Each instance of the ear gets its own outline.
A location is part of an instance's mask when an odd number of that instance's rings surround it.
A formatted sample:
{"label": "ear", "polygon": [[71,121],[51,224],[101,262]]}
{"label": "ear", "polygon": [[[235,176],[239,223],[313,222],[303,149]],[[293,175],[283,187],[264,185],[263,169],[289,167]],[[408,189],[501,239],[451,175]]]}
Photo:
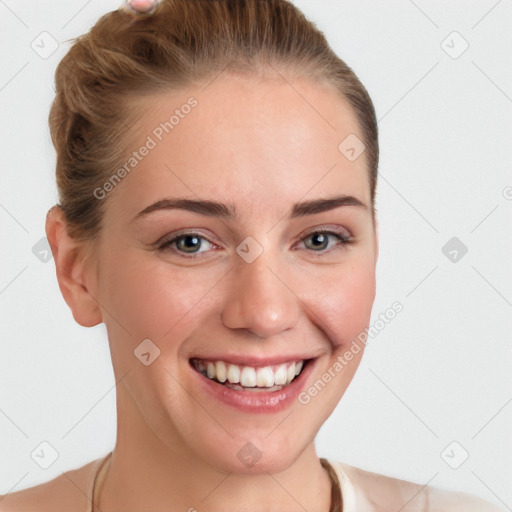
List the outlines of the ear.
{"label": "ear", "polygon": [[85,327],[92,327],[103,321],[99,305],[91,292],[94,275],[93,270],[86,265],[89,261],[86,243],[72,238],[68,235],[67,224],[63,211],[59,205],[55,205],[48,212],[45,226],[46,234],[56,266],[56,273],[59,286],[64,299],[71,310],[74,318],[77,323]]}

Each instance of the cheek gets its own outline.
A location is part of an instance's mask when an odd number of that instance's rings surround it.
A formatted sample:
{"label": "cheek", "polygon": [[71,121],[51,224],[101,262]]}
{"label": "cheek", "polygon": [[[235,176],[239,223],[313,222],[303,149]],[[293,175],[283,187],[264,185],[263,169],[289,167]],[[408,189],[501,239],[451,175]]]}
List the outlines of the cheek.
{"label": "cheek", "polygon": [[376,291],[375,268],[372,262],[363,262],[340,268],[334,277],[332,274],[323,279],[323,285],[320,292],[313,299],[310,306],[323,323],[323,327],[327,329],[332,343],[337,347],[346,346],[362,332],[369,324]]}
{"label": "cheek", "polygon": [[[148,338],[163,342],[177,336],[183,336],[197,322],[196,318],[203,306],[205,296],[215,283],[214,276],[167,265],[153,256],[144,257],[139,253],[131,258],[127,257],[110,262],[101,284],[105,306],[113,318],[118,322],[137,340]],[[117,323],[109,318],[110,323]]]}

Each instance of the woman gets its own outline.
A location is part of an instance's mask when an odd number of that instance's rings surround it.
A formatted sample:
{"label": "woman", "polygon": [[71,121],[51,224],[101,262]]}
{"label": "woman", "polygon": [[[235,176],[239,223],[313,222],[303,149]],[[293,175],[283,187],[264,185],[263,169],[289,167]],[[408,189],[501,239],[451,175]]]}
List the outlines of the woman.
{"label": "woman", "polygon": [[2,497],[0,511],[257,511],[497,511],[496,507],[470,494],[452,492],[376,474],[333,460],[319,459],[313,442],[318,431],[339,402],[356,371],[364,350],[348,350],[368,326],[374,298],[378,240],[375,200],[378,160],[377,125],[372,100],[354,73],[331,50],[322,34],[287,0],[165,0],[160,4],[138,1],[101,18],[90,32],[77,40],[56,71],[56,96],[50,115],[52,139],[57,151],[57,180],[60,202],[47,213],[46,232],[55,260],[60,289],[76,321],[83,326],[106,325],[116,380],[118,425],[116,446],[111,453],[49,482]]}

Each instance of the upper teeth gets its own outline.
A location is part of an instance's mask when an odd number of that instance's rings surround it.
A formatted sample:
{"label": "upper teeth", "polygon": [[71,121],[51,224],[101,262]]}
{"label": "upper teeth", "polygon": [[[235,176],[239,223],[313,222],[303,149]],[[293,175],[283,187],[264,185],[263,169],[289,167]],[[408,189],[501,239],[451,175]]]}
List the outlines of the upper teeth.
{"label": "upper teeth", "polygon": [[303,361],[290,362],[272,366],[259,367],[241,366],[221,361],[214,362],[201,360],[194,360],[195,366],[198,370],[209,378],[223,383],[227,380],[230,384],[239,384],[244,387],[272,387],[276,385],[284,385],[288,384],[301,372],[303,365]]}

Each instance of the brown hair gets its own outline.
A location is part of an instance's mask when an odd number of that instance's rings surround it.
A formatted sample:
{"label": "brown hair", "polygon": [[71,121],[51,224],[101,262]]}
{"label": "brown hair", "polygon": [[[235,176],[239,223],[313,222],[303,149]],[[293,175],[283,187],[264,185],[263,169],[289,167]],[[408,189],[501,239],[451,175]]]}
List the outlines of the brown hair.
{"label": "brown hair", "polygon": [[163,0],[154,14],[139,18],[122,8],[102,16],[89,32],[75,39],[74,43],[57,67],[55,79],[56,94],[49,116],[50,133],[57,153],[56,172],[60,206],[65,214],[70,236],[81,240],[98,237],[106,201],[97,199],[92,192],[106,182],[120,163],[127,146],[127,135],[137,113],[129,105],[129,98],[154,92],[182,89],[188,85],[206,82],[225,70],[257,76],[269,71],[273,67],[291,76],[311,78],[332,85],[351,105],[360,124],[368,167],[372,213],[374,208],[379,153],[377,124],[374,107],[369,94],[350,67],[334,53],[322,32],[312,23],[288,0]]}

